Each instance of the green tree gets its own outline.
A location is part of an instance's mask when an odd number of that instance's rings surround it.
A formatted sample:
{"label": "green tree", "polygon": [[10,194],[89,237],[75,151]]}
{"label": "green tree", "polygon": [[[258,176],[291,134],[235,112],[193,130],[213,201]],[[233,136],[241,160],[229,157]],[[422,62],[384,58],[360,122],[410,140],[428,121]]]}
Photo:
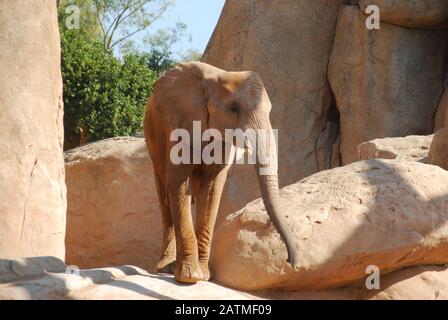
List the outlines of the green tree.
{"label": "green tree", "polygon": [[174,57],[173,48],[176,43],[179,42],[186,32],[187,27],[184,23],[178,22],[174,28],[164,30],[160,30],[155,34],[144,39],[144,51],[149,53],[147,55],[147,60],[149,68],[159,73],[159,74],[169,69],[175,65],[177,61]]}
{"label": "green tree", "polygon": [[[74,5],[80,9],[80,27],[79,32],[87,39],[102,42],[105,50],[112,49],[122,56],[132,53],[140,52],[140,54],[146,56],[148,65],[151,69],[159,73],[164,72],[179,61],[174,55],[181,56],[180,60],[198,60],[200,56],[196,51],[190,50],[184,54],[174,53],[173,47],[187,35],[187,26],[181,22],[177,22],[174,27],[158,30],[154,33],[149,33],[150,26],[161,17],[173,4],[175,0],[60,0],[59,9],[59,17],[61,34],[69,30],[65,24],[70,13],[70,8]],[[143,36],[137,38],[138,43],[133,39],[134,35],[144,31]]]}
{"label": "green tree", "polygon": [[[180,22],[170,29],[160,30],[150,35],[148,29],[172,4],[172,0],[60,0],[58,8],[61,36],[65,113],[64,120],[66,149],[83,143],[120,135],[131,135],[141,128],[146,102],[156,77],[177,63],[173,51],[173,46],[186,35],[186,25]],[[79,13],[79,29],[73,29],[67,22],[73,15],[73,9]],[[143,30],[147,33],[138,39],[141,43],[137,45],[132,37]],[[190,52],[189,58],[195,59],[195,55]],[[113,53],[119,53],[118,57]]]}
{"label": "green tree", "polygon": [[115,136],[130,135],[141,129],[145,107],[152,85],[156,78],[156,73],[150,70],[147,66],[145,57],[135,54],[130,54],[124,57],[122,61],[116,58],[110,50],[105,50],[101,42],[88,41],[79,33],[74,30],[64,32],[61,39],[62,47],[62,72],[64,84],[64,92],[65,114],[64,120],[66,144],[65,149],[87,142]]}

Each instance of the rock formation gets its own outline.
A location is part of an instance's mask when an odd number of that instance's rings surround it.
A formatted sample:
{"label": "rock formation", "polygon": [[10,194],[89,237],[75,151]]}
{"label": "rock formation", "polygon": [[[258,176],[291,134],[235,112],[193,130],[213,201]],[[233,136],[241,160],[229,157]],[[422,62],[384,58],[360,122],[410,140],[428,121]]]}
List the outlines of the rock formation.
{"label": "rock formation", "polygon": [[[261,75],[273,104],[271,118],[274,128],[279,129],[279,170],[283,211],[295,235],[300,257],[300,267],[294,271],[286,262],[286,248],[269,219],[261,199],[248,203],[259,195],[253,167],[237,165],[232,168],[223,197],[212,252],[212,282],[200,282],[193,286],[178,286],[172,276],[151,274],[141,269],[152,270],[159,257],[162,227],[152,165],[143,138],[123,137],[95,142],[66,152],[64,173],[60,55],[56,1],[18,0],[2,2],[0,14],[0,112],[0,299],[407,299],[448,299],[448,72],[448,0],[276,0],[227,0],[218,23],[202,60],[226,70],[253,70]],[[366,269],[371,266],[377,266],[381,275],[381,290],[365,289]],[[380,30],[369,30],[366,26],[366,7],[371,4],[380,7]],[[67,222],[65,176],[68,190]],[[297,292],[271,291],[280,288]],[[250,293],[237,290],[266,290]]]}
{"label": "rock formation", "polygon": [[444,0],[414,0],[410,1],[396,0],[359,0],[359,5],[362,11],[366,11],[367,6],[372,5],[379,6],[381,21],[399,26],[411,28],[448,28],[448,2]]}
{"label": "rock formation", "polygon": [[64,258],[65,219],[66,213],[66,189],[64,181],[64,168],[62,148],[63,142],[63,120],[62,83],[60,67],[60,44],[55,1],[27,0],[1,1],[0,20],[0,170],[0,257],[5,258],[25,256],[50,255]]}
{"label": "rock formation", "polygon": [[162,224],[152,165],[146,147],[144,139],[127,137],[108,139],[67,151],[65,157],[68,206],[67,219],[66,257],[67,263],[83,268],[132,264],[151,270],[155,265],[160,254],[162,234]]}
{"label": "rock formation", "polygon": [[[137,267],[131,266],[123,266],[86,270],[77,270],[64,265],[62,261],[51,258],[30,258],[17,260],[0,260],[0,300],[45,300],[54,299],[103,300],[107,299],[112,300],[164,300],[168,299],[187,300],[224,300],[231,299],[235,300],[280,299],[345,299],[400,300],[407,299],[448,300],[448,271],[447,266],[423,266],[407,268],[381,276],[380,283],[380,289],[366,289],[364,281],[352,284],[348,287],[321,291],[311,291],[293,292],[277,291],[255,292],[250,293],[228,288],[212,282],[200,282],[191,286],[179,286],[171,275],[151,274]],[[3,281],[6,275],[13,275],[17,278],[14,283],[7,283]],[[44,273],[36,273],[35,265],[44,266]],[[17,275],[13,269],[21,266],[22,273]]]}
{"label": "rock formation", "polygon": [[[281,0],[277,1],[265,0],[227,0],[218,23],[204,55],[203,61],[227,70],[253,70],[261,75],[273,105],[271,120],[273,127],[279,129],[279,171],[280,183],[285,186],[319,170],[330,168],[331,163],[337,163],[338,154],[337,147],[333,148],[338,132],[337,115],[332,104],[331,91],[326,77],[328,63],[335,32],[335,28],[339,7],[345,0],[297,0],[293,1]],[[247,202],[259,196],[256,179],[252,166],[234,166],[230,174],[221,205],[221,212],[229,213],[244,206]]]}
{"label": "rock formation", "polygon": [[390,138],[376,139],[363,143],[358,146],[358,160],[366,160],[378,158],[387,159],[393,159],[409,161],[418,161],[423,163],[427,163],[429,151],[434,135],[430,135],[428,136],[413,136]]}
{"label": "rock formation", "polygon": [[376,265],[383,274],[390,271],[409,266],[448,263],[448,172],[438,167],[419,163],[394,160],[370,160],[357,162],[347,166],[321,172],[286,187],[280,191],[284,208],[291,228],[295,233],[300,255],[299,269],[295,272],[286,261],[286,248],[270,222],[260,199],[250,203],[240,211],[230,215],[217,229],[212,254],[212,272],[217,282],[241,290],[258,290],[272,288],[295,290],[320,289],[347,284],[365,277],[367,266]]}
{"label": "rock formation", "polygon": [[410,135],[427,135],[433,133],[435,112],[443,91],[448,50],[448,32],[444,30],[432,30],[410,29],[381,22],[381,30],[368,30],[365,25],[366,17],[357,6],[345,6],[340,12],[336,31],[336,35],[329,66],[329,79],[336,98],[336,104],[340,114],[341,141],[340,150],[343,165],[357,160],[357,146],[361,143],[375,138],[396,137]]}

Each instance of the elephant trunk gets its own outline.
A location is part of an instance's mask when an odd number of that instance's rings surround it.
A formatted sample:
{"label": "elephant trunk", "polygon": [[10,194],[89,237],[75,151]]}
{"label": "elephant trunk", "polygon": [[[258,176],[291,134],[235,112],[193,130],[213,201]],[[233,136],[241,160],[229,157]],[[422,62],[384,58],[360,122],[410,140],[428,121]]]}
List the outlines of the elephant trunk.
{"label": "elephant trunk", "polygon": [[276,229],[282,238],[286,245],[288,253],[288,261],[294,269],[298,264],[298,255],[293,235],[287,226],[286,219],[283,215],[279,190],[277,170],[277,148],[274,133],[271,127],[269,120],[259,121],[258,126],[262,134],[258,133],[257,138],[257,161],[255,167],[258,176],[259,186],[265,207],[268,214]]}
{"label": "elephant trunk", "polygon": [[[263,201],[267,212],[276,229],[282,238],[286,245],[288,254],[288,261],[294,269],[298,264],[298,255],[293,235],[291,231],[288,228],[285,217],[282,215],[280,195],[279,196],[278,175],[262,175],[258,174],[258,179]],[[256,165],[258,173],[259,168]]]}

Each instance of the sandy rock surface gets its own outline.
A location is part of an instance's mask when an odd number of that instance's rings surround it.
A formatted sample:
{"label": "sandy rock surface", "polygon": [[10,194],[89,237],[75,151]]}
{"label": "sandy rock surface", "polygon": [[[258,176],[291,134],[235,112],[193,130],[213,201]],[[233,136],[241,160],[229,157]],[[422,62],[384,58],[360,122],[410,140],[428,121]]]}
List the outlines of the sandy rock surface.
{"label": "sandy rock surface", "polygon": [[444,0],[414,0],[410,1],[396,0],[359,0],[359,5],[362,11],[366,11],[367,6],[371,5],[375,5],[379,7],[381,21],[409,28],[448,28],[448,2]]}
{"label": "sandy rock surface", "polygon": [[228,286],[245,290],[256,290],[278,288],[293,290],[321,289],[341,285],[364,278],[367,266],[373,265],[385,272],[409,266],[431,264],[444,264],[448,262],[448,172],[438,167],[420,163],[381,159],[357,162],[347,166],[320,172],[280,190],[283,206],[291,230],[297,235],[296,242],[299,252],[299,268],[295,272],[286,261],[286,247],[268,218],[261,199],[251,202],[243,209],[230,215],[217,227],[212,252],[212,272],[216,281]]}
{"label": "sandy rock surface", "polygon": [[157,262],[161,250],[162,226],[160,210],[151,161],[149,157],[144,138],[122,137],[99,141],[65,152],[66,178],[68,197],[66,256],[67,263],[76,265],[82,268],[90,268],[111,265],[133,264],[151,270]]}
{"label": "sandy rock surface", "polygon": [[328,77],[335,95],[336,104],[340,114],[341,141],[340,148],[342,164],[347,164],[358,160],[357,146],[363,142],[380,138],[413,135],[428,135],[433,133],[435,115],[444,87],[446,64],[446,57],[448,53],[448,30],[433,30],[411,29],[383,23],[380,30],[370,30],[365,27],[366,16],[355,6],[344,6],[339,15],[335,38],[330,61]]}
{"label": "sandy rock surface", "polygon": [[[363,283],[354,284],[349,287],[322,291],[304,291],[300,292],[268,291],[244,292],[228,288],[212,282],[199,282],[194,285],[182,285],[175,282],[172,275],[160,274],[151,274],[137,267],[131,266],[123,266],[84,270],[76,270],[66,267],[65,272],[60,268],[65,266],[61,261],[51,257],[31,258],[34,262],[27,259],[13,260],[0,260],[0,299],[29,300],[69,299],[90,300],[163,300],[173,299],[182,300],[186,299],[197,300],[222,300],[231,299],[235,300],[282,299],[303,299],[307,300],[318,299],[426,299],[443,300],[448,299],[448,270],[446,266],[429,266],[408,268],[389,274],[380,276],[380,289],[367,290]],[[1,267],[7,263],[20,263],[26,266],[28,276],[21,276],[14,280],[5,281],[1,279],[2,271]],[[32,263],[37,261],[48,266],[44,274],[31,276]]]}
{"label": "sandy rock surface", "polygon": [[51,255],[64,258],[64,250],[66,202],[66,189],[64,181],[64,167],[62,150],[63,140],[63,119],[62,82],[60,66],[60,42],[55,1],[17,0],[1,2],[0,19],[0,181],[0,257],[7,258],[22,256]]}
{"label": "sandy rock surface", "polygon": [[403,160],[408,161],[418,161],[423,163],[427,163],[429,151],[434,135],[430,135],[428,136],[413,136],[390,138],[376,139],[363,143],[358,146],[358,160],[366,160],[378,158]]}

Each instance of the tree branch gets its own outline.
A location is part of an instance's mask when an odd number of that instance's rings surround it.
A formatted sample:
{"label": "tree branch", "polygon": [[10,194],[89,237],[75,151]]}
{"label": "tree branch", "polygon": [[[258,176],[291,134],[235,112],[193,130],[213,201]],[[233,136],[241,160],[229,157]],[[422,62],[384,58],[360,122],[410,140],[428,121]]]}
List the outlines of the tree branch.
{"label": "tree branch", "polygon": [[[129,0],[115,10],[111,7],[101,5],[101,0],[92,0],[95,7],[95,13],[103,35],[103,43],[106,50],[111,48],[149,27],[163,15],[170,6],[170,2],[164,2],[159,8],[159,12],[151,19],[147,19],[150,21],[140,20],[136,23],[137,30],[125,34],[127,30],[119,33],[123,36],[114,42],[114,38],[116,34],[125,21],[144,8],[144,7],[153,0],[140,1],[139,4],[132,0]],[[116,14],[111,23],[107,27],[107,21],[110,21],[111,14]],[[144,16],[147,12],[142,12]]]}
{"label": "tree branch", "polygon": [[[120,18],[122,17],[122,16],[130,7],[130,3],[128,3],[123,9],[114,19],[109,27],[106,32],[107,35],[109,35],[109,33],[112,29],[112,31],[110,34],[109,39],[112,39],[113,36],[120,23],[124,20]],[[110,40],[108,43],[108,47],[110,44]]]}
{"label": "tree branch", "polygon": [[123,37],[114,42],[113,44],[108,47],[111,48],[112,48],[119,43],[131,37],[137,33],[142,31],[148,27],[150,25],[139,28]]}
{"label": "tree branch", "polygon": [[[169,7],[169,4],[165,4],[161,9],[157,15],[147,24],[141,27],[126,35],[114,42],[110,46],[110,40],[109,43],[108,48],[112,48],[121,42],[144,30],[160,18]],[[139,10],[134,10],[134,13],[138,11]],[[123,19],[120,21],[122,22],[125,20]],[[111,40],[112,38],[113,37],[108,38]],[[130,15],[126,16],[129,17]]]}
{"label": "tree branch", "polygon": [[102,22],[102,19],[100,15],[97,1],[94,1],[95,11],[95,13],[97,17],[99,24],[103,34],[103,41],[104,45],[106,45],[106,41],[107,35],[105,31],[104,26]]}
{"label": "tree branch", "polygon": [[120,23],[128,18],[141,9],[148,3],[151,1],[147,1],[149,2],[144,3],[135,9],[133,10],[128,14],[121,19]]}

